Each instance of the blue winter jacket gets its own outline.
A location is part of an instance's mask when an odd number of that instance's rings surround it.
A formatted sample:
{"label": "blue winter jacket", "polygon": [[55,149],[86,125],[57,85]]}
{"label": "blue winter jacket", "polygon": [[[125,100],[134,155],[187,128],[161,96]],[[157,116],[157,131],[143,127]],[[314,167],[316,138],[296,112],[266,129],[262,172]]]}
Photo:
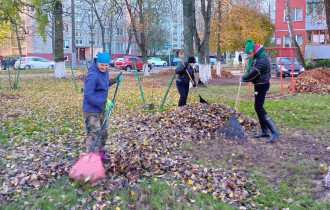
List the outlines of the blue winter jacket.
{"label": "blue winter jacket", "polygon": [[83,112],[98,113],[102,113],[105,105],[107,101],[109,87],[114,84],[116,83],[116,79],[113,79],[109,80],[109,73],[108,71],[104,72],[104,73],[99,70],[96,63],[96,59],[94,59],[93,63],[89,69],[89,72],[85,81],[84,95],[83,104],[82,108]]}

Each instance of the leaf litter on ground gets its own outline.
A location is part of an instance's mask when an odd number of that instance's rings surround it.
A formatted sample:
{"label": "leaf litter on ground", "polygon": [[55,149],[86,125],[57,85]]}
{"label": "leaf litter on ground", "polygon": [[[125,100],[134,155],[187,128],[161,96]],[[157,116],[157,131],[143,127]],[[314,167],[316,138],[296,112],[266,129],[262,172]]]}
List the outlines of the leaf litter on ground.
{"label": "leaf litter on ground", "polygon": [[[241,205],[251,205],[251,201],[260,193],[253,183],[253,179],[245,171],[241,171],[236,168],[228,169],[206,167],[194,164],[194,156],[185,152],[179,147],[182,143],[192,141],[203,143],[203,139],[215,139],[216,129],[226,121],[232,114],[232,109],[222,105],[216,104],[209,105],[192,103],[178,110],[152,114],[143,114],[123,120],[119,118],[113,119],[112,125],[116,125],[116,131],[112,136],[107,146],[110,153],[110,160],[104,164],[108,178],[92,185],[96,187],[101,185],[104,190],[91,193],[89,196],[100,205],[107,204],[108,198],[103,194],[109,194],[115,190],[125,187],[137,189],[143,177],[157,177],[162,179],[167,183],[178,184],[185,189],[185,194],[191,191],[199,191],[206,194],[211,194],[214,199],[219,199],[227,203]],[[49,184],[66,175],[68,171],[82,153],[84,138],[73,138],[67,135],[61,136],[57,134],[50,140],[41,144],[37,141],[24,140],[28,145],[14,145],[1,148],[12,152],[12,158],[7,158],[5,167],[0,170],[2,185],[0,189],[0,199],[4,202],[8,202],[16,197],[7,196],[13,194],[24,198],[24,189],[37,189],[41,187],[49,187]],[[255,121],[239,113],[238,118],[244,131],[248,133],[256,126]],[[58,139],[71,138],[72,144],[66,145]],[[75,152],[76,148],[80,148],[80,152]],[[1,157],[6,158],[6,154]]]}
{"label": "leaf litter on ground", "polygon": [[[107,149],[110,153],[110,160],[105,163],[108,178],[91,185],[103,189],[94,191],[88,195],[87,201],[95,201],[98,206],[109,205],[108,195],[118,189],[128,187],[137,191],[141,188],[140,183],[145,179],[157,178],[172,186],[185,188],[183,198],[190,192],[197,191],[211,195],[216,199],[220,199],[228,203],[242,206],[250,205],[259,192],[248,172],[241,171],[236,168],[227,169],[207,167],[195,164],[196,158],[181,148],[182,144],[194,141],[202,144],[204,139],[215,139],[217,128],[225,122],[232,114],[232,109],[223,105],[215,104],[208,105],[191,103],[184,107],[176,110],[159,113],[145,113],[132,115],[140,108],[135,105],[140,104],[138,96],[128,97],[134,95],[132,92],[127,91],[126,95],[119,99],[117,103],[126,104],[122,110],[119,104],[118,109],[111,121],[110,130],[114,129],[112,134],[108,141]],[[57,85],[56,92],[51,85],[46,85],[37,92],[33,88],[32,83],[22,83],[27,86],[24,95],[12,94],[2,95],[0,108],[16,115],[9,115],[6,111],[1,117],[1,129],[11,144],[1,144],[0,149],[1,158],[0,167],[0,200],[3,205],[27,196],[25,191],[43,188],[47,188],[62,177],[67,177],[69,169],[84,152],[84,124],[82,120],[80,109],[82,96],[68,91],[66,82]],[[245,133],[251,132],[257,126],[255,121],[239,113],[238,118]],[[168,103],[172,103],[174,97],[170,94]],[[43,79],[37,79],[45,83],[53,82]],[[77,205],[84,205],[84,199]],[[110,202],[117,203],[113,197]],[[131,83],[134,78],[127,78]],[[69,179],[66,184],[71,184]],[[77,100],[69,100],[73,97]]]}

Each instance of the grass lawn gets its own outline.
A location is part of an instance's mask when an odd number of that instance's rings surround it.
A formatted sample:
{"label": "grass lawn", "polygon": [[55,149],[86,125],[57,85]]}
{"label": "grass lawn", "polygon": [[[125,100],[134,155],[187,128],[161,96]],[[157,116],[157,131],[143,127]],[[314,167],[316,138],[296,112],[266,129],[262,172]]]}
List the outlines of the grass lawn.
{"label": "grass lawn", "polygon": [[[329,124],[330,114],[329,109],[330,99],[329,95],[306,94],[286,94],[279,96],[281,88],[276,80],[272,85],[265,103],[265,108],[276,123],[282,135],[281,139],[276,144],[267,145],[264,140],[252,140],[245,144],[217,139],[200,142],[186,142],[177,149],[196,155],[196,164],[218,168],[230,168],[235,167],[250,172],[261,194],[250,204],[256,209],[330,209],[329,195],[320,182],[326,174],[326,169],[329,165]],[[29,152],[24,156],[16,156],[15,147],[24,148],[35,145],[55,145],[63,152],[51,161],[58,161],[68,158],[76,158],[82,155],[85,130],[81,110],[83,94],[76,91],[72,80],[59,80],[48,77],[28,78],[21,77],[17,90],[10,89],[8,79],[0,78],[0,171],[7,167],[12,167],[34,159]],[[74,183],[67,176],[51,177],[52,183],[42,186],[10,194],[11,201],[5,204],[1,202],[0,209],[69,209],[74,207],[78,209],[110,208],[115,209],[234,209],[235,205],[225,203],[209,194],[205,194],[199,191],[187,191],[185,186],[177,180],[165,181],[157,176],[142,177],[139,189],[126,187],[98,195],[102,187],[89,184]],[[134,117],[138,114],[145,114],[157,112],[167,89],[171,76],[155,76],[143,79],[142,83],[146,105],[153,101],[157,111],[144,111],[137,80],[132,76],[124,75],[124,81],[118,92],[118,98],[110,131],[116,133],[116,122]],[[234,108],[238,86],[211,85],[206,88],[199,88],[201,94],[209,103],[221,103]],[[248,100],[248,87],[243,85],[238,108],[241,113],[256,119],[252,100]],[[165,111],[177,110],[178,94],[174,83],[171,88],[164,107]],[[199,99],[197,94],[192,90],[187,103],[197,103]],[[104,199],[109,201],[101,205],[97,204],[98,199]],[[83,87],[83,81],[77,80],[78,90]],[[0,186],[4,187],[4,177],[0,177]],[[72,150],[66,150],[66,146],[73,144]],[[113,95],[115,88],[111,88],[109,95]],[[22,181],[13,179],[14,184]],[[5,198],[0,194],[0,201]],[[46,70],[47,74],[53,72]],[[4,70],[0,75],[5,75]]]}

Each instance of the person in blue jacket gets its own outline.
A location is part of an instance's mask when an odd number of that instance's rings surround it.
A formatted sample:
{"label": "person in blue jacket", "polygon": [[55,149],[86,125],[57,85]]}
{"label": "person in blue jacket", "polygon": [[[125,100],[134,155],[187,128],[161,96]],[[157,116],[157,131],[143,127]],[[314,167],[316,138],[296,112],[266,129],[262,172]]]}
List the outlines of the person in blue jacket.
{"label": "person in blue jacket", "polygon": [[[115,79],[110,79],[108,70],[111,57],[109,53],[98,53],[97,58],[94,58],[93,62],[89,70],[85,83],[84,97],[83,102],[82,109],[87,133],[86,144],[86,151],[91,152],[93,146],[97,136],[99,130],[105,117],[105,110],[110,106],[114,106],[113,102],[108,99],[108,93],[109,87],[117,82],[122,80],[122,75],[118,75]],[[104,160],[105,156],[106,158],[104,148],[108,135],[107,127],[102,132],[101,136],[94,152],[99,153]]]}
{"label": "person in blue jacket", "polygon": [[190,79],[187,73],[188,70],[188,72],[194,82],[193,86],[196,87],[196,83],[195,78],[194,71],[196,61],[195,57],[192,56],[188,58],[187,62],[183,63],[178,67],[176,69],[177,78],[176,83],[177,88],[180,95],[180,97],[178,105],[179,107],[182,106],[186,105],[187,99],[189,92],[189,85]]}

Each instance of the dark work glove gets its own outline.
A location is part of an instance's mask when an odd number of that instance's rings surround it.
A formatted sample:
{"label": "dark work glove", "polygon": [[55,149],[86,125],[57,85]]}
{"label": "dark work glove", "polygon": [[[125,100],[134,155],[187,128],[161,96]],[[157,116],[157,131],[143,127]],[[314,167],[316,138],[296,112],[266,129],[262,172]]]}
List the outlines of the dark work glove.
{"label": "dark work glove", "polygon": [[193,85],[193,87],[196,87],[197,86],[195,82]]}

